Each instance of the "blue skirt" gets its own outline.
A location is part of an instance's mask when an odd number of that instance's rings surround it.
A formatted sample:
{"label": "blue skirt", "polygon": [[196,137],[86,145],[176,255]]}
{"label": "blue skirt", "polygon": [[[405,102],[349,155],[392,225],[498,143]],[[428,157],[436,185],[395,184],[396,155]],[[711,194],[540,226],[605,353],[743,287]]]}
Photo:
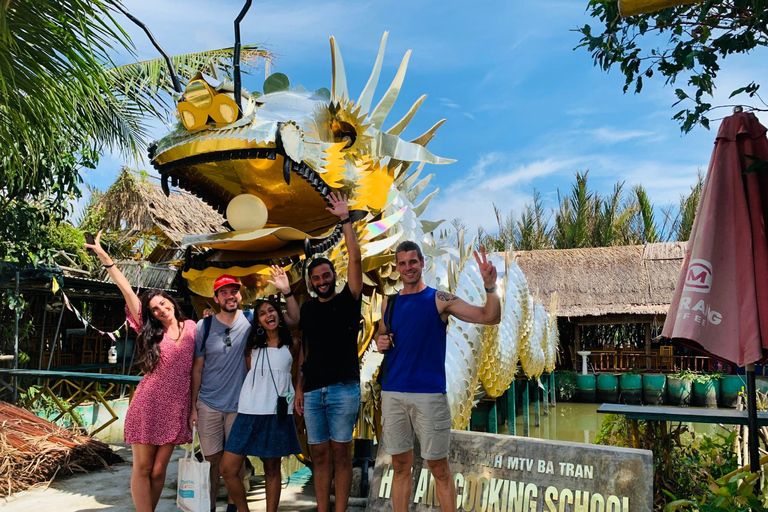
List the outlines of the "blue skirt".
{"label": "blue skirt", "polygon": [[277,415],[253,415],[238,413],[232,426],[230,434],[226,444],[225,450],[238,455],[253,456],[261,458],[278,458],[301,453],[301,449],[299,444],[293,415],[289,414],[285,421],[277,421]]}

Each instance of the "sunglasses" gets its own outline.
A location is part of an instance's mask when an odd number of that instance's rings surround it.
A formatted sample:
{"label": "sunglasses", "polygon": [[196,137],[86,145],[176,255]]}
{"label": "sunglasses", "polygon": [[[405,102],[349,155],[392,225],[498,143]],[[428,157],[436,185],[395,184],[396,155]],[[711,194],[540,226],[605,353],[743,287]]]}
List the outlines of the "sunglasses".
{"label": "sunglasses", "polygon": [[230,336],[231,330],[231,328],[225,328],[225,330],[224,331],[226,335],[225,344],[226,347],[231,347],[232,345],[232,341]]}

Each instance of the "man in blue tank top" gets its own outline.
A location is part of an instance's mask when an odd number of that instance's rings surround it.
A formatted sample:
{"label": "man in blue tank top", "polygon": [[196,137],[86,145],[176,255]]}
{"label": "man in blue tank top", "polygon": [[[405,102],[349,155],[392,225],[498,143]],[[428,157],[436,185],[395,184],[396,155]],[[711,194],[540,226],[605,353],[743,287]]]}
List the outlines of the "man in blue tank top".
{"label": "man in blue tank top", "polygon": [[394,512],[407,512],[411,493],[414,437],[418,437],[422,457],[426,462],[435,480],[436,494],[443,512],[456,512],[456,492],[448,460],[450,444],[451,412],[447,401],[445,371],[446,333],[448,318],[454,316],[462,321],[490,325],[499,324],[501,312],[499,298],[495,292],[497,272],[493,264],[487,261],[484,249],[475,254],[487,294],[486,304],[481,307],[471,305],[450,293],[429,288],[422,280],[424,260],[420,247],[412,241],[400,243],[396,250],[396,265],[404,286],[395,299],[391,315],[387,315],[387,299],[382,305],[382,318],[376,338],[377,350],[386,353],[382,379],[382,402],[383,444],[386,451],[391,455],[394,472],[392,495]]}

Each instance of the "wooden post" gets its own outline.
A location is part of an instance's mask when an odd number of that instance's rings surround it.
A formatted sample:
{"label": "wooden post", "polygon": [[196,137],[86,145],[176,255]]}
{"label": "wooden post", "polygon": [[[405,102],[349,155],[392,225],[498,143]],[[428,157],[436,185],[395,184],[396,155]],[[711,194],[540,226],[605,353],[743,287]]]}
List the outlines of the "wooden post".
{"label": "wooden post", "polygon": [[528,437],[530,433],[530,398],[529,394],[530,382],[526,377],[522,400],[523,402],[523,416],[524,436]]}
{"label": "wooden post", "polygon": [[488,422],[487,429],[488,433],[492,433],[494,434],[498,433],[498,423],[497,408],[497,404],[496,400],[494,400],[490,409],[487,416],[487,424]]}
{"label": "wooden post", "polygon": [[507,397],[508,433],[511,435],[516,435],[516,401],[515,378],[513,377],[511,382],[510,387],[507,392]]}
{"label": "wooden post", "polygon": [[550,373],[550,384],[549,388],[551,393],[551,402],[553,407],[557,406],[556,405],[556,398],[555,377],[555,373],[554,371]]}
{"label": "wooden post", "polygon": [[577,323],[575,326],[574,344],[575,348],[572,354],[573,364],[573,368],[578,374],[578,361],[576,360],[578,352],[581,351],[581,326]]}
{"label": "wooden post", "polygon": [[645,342],[646,364],[646,369],[650,370],[652,365],[651,360],[652,362],[651,354],[652,356],[651,335],[651,323],[647,323],[645,326]]}

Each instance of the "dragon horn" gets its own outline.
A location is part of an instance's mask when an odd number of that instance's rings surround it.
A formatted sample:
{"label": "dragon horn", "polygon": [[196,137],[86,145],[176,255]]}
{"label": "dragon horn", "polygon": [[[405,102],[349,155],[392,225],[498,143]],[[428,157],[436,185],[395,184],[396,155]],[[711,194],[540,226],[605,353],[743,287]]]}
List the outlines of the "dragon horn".
{"label": "dragon horn", "polygon": [[330,39],[332,58],[332,83],[331,100],[334,104],[340,102],[348,97],[346,75],[340,50],[333,36]]}
{"label": "dragon horn", "polygon": [[369,113],[375,90],[377,86],[383,61],[386,44],[388,36],[388,32],[384,32],[380,45],[379,51],[373,70],[365,87],[358,100],[357,105],[361,108],[361,112],[365,114]]}
{"label": "dragon horn", "polygon": [[391,110],[398,96],[404,80],[407,67],[412,50],[408,50],[403,59],[397,73],[390,86],[383,97],[370,116],[372,124],[374,128],[380,129],[387,116]]}

